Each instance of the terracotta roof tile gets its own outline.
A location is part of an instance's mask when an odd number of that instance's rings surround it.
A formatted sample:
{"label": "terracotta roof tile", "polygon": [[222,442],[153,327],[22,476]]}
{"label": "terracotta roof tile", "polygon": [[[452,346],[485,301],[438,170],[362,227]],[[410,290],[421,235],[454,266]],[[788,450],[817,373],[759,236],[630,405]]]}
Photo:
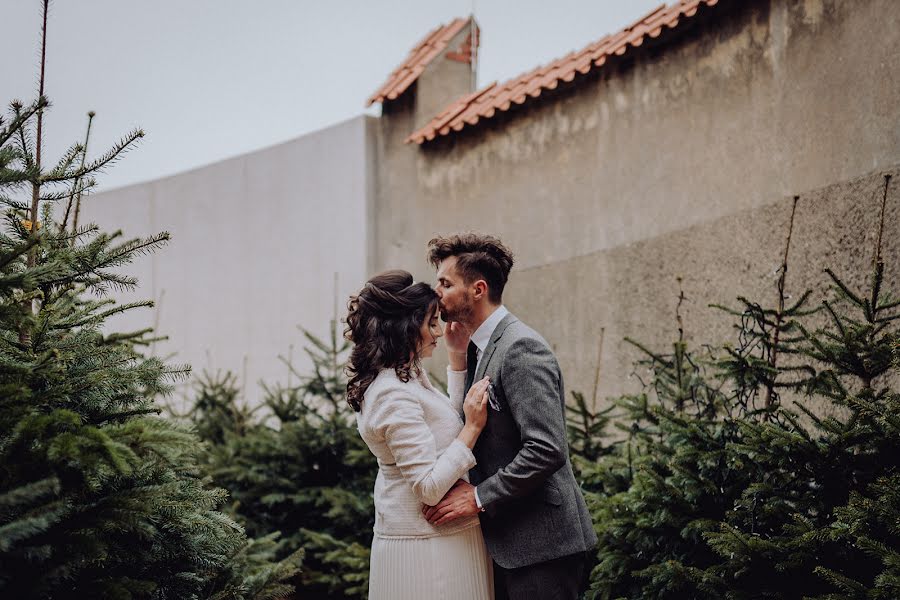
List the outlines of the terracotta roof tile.
{"label": "terracotta roof tile", "polygon": [[561,82],[571,82],[578,76],[603,66],[610,56],[622,56],[631,48],[641,46],[647,38],[656,39],[667,29],[671,30],[679,26],[685,18],[694,17],[701,6],[712,7],[718,4],[720,0],[682,0],[670,6],[663,4],[630,26],[617,33],[606,36],[582,49],[500,84],[494,82],[478,91],[457,99],[426,125],[409,136],[406,142],[420,144],[476,124],[482,119],[488,119],[517,105],[525,104],[530,98],[538,98],[544,90],[554,90]]}
{"label": "terracotta roof tile", "polygon": [[433,30],[411,50],[405,61],[393,71],[386,81],[367,101],[366,106],[378,102],[382,103],[387,100],[393,100],[400,96],[424,71],[428,64],[443,52],[455,35],[465,27],[473,19],[469,18],[459,18],[446,25],[439,26]]}

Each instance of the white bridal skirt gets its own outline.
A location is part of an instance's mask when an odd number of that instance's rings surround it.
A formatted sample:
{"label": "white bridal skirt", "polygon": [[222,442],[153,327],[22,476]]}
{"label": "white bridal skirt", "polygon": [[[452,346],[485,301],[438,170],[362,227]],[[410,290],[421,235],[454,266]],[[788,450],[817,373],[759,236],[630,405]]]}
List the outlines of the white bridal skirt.
{"label": "white bridal skirt", "polygon": [[480,525],[472,527],[450,535],[424,538],[383,538],[376,535],[373,539],[370,564],[369,600],[494,600],[492,562],[485,547]]}

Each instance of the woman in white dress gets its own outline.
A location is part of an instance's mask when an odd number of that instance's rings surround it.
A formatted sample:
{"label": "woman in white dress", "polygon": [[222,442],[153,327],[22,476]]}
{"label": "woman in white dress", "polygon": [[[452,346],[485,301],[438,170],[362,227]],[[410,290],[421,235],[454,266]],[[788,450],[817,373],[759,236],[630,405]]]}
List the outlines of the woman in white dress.
{"label": "woman in white dress", "polygon": [[376,515],[370,563],[369,600],[493,600],[492,564],[484,544],[477,515],[434,526],[425,519],[422,507],[436,505],[457,480],[468,480],[468,471],[476,464],[471,450],[487,419],[487,379],[475,383],[464,399],[465,371],[447,370],[449,398],[432,386],[419,361],[431,355],[443,333],[438,320],[438,297],[427,283],[416,283],[407,271],[393,270],[374,277],[350,300],[345,336],[354,343],[349,365],[348,401],[357,413],[358,430],[379,463],[374,493]]}

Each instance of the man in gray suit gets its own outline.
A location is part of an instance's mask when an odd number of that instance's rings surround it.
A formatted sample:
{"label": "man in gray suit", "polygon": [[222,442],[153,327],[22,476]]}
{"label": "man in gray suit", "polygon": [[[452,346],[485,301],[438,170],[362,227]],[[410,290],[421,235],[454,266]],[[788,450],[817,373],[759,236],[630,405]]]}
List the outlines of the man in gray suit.
{"label": "man in gray suit", "polygon": [[436,290],[440,298],[441,317],[447,322],[445,338],[452,363],[461,365],[464,352],[468,371],[467,386],[487,375],[491,383],[487,424],[473,450],[478,465],[470,472],[471,484],[459,481],[438,505],[423,509],[430,523],[440,524],[479,512],[485,543],[494,563],[496,598],[515,600],[576,599],[580,593],[588,551],[598,542],[585,503],[570,463],[566,436],[564,388],[559,364],[546,341],[502,306],[502,294],[514,257],[497,237],[468,233],[430,240],[428,259],[438,269]]}

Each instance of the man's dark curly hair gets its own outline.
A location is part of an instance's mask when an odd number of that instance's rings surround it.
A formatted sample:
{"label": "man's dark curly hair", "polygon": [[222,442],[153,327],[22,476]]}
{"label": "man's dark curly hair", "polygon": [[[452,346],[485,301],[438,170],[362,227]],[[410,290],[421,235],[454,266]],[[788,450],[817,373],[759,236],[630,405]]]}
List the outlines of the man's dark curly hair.
{"label": "man's dark curly hair", "polygon": [[365,392],[381,370],[387,368],[393,369],[402,382],[408,382],[412,371],[420,369],[418,349],[423,322],[438,308],[438,297],[435,291],[425,282],[414,283],[413,275],[403,270],[390,270],[377,275],[369,280],[358,294],[350,297],[344,337],[354,344],[346,371],[350,378],[347,385],[347,401],[355,411],[360,412]]}
{"label": "man's dark curly hair", "polygon": [[511,252],[496,236],[474,233],[463,233],[431,239],[428,244],[428,260],[436,269],[445,258],[456,256],[456,269],[468,285],[481,278],[488,284],[488,299],[495,304],[502,302],[502,293],[515,260]]}

